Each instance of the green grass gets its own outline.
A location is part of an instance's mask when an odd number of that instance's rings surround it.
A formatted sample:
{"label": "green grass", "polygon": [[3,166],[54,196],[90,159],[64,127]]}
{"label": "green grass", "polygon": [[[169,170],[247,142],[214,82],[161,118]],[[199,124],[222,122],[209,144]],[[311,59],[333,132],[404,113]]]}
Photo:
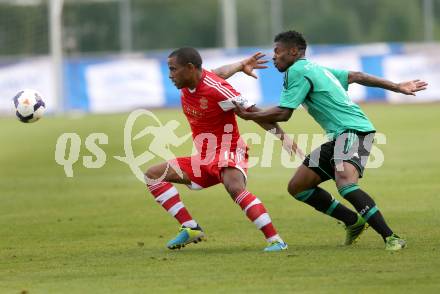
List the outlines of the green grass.
{"label": "green grass", "polygon": [[[333,220],[294,200],[286,192],[286,185],[294,170],[281,167],[277,150],[272,168],[254,167],[250,171],[248,188],[264,201],[280,233],[290,246],[288,251],[277,254],[263,254],[264,241],[262,236],[228,197],[221,185],[199,192],[193,192],[182,186],[178,187],[186,205],[208,234],[208,242],[189,246],[180,251],[169,251],[164,245],[177,231],[177,223],[154,202],[142,183],[134,178],[127,165],[113,159],[112,155],[123,155],[123,126],[127,115],[88,116],[72,118],[47,117],[35,124],[22,124],[11,118],[0,120],[0,293],[143,293],[187,292],[192,293],[410,293],[438,293],[440,286],[440,198],[440,165],[439,146],[440,104],[425,105],[363,105],[379,131],[387,135],[387,144],[379,146],[385,155],[385,163],[380,169],[368,169],[360,185],[373,196],[393,229],[408,240],[408,248],[401,252],[387,253],[379,236],[371,228],[355,246],[347,248],[339,245],[344,239],[344,229]],[[88,133],[101,132],[108,134],[110,144],[101,146],[108,156],[106,165],[99,169],[84,169],[81,158],[74,166],[74,178],[65,178],[63,168],[54,161],[55,142],[63,132],[77,132],[82,138],[81,156],[91,155],[83,146]],[[319,127],[301,110],[284,128],[291,133],[319,133]],[[171,119],[185,120],[180,112],[172,110],[154,111],[164,122]],[[260,131],[252,123],[240,121],[242,132]],[[191,144],[186,144],[181,148],[172,150],[179,156],[188,155]],[[329,182],[322,185],[337,196],[334,184]],[[145,148],[145,141],[134,146],[139,155]],[[261,146],[253,146],[251,155],[258,156]],[[189,131],[185,123],[179,130],[180,136]]]}

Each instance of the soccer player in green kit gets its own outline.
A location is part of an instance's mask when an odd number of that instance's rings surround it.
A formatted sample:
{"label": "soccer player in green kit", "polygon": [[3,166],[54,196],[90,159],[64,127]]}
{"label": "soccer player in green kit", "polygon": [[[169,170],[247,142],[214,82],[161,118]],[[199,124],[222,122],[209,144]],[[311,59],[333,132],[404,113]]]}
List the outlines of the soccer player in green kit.
{"label": "soccer player in green kit", "polygon": [[[365,86],[378,87],[408,95],[415,95],[415,92],[426,89],[428,83],[418,80],[396,83],[360,72],[330,69],[311,62],[305,58],[307,43],[301,34],[295,31],[288,31],[279,34],[275,37],[273,61],[275,66],[280,72],[284,72],[284,81],[279,106],[256,112],[249,112],[237,105],[236,114],[246,120],[252,120],[258,123],[271,123],[288,121],[295,109],[302,105],[315,120],[326,132],[330,141],[322,145],[307,156],[288,184],[288,192],[297,199],[313,207],[317,210],[342,221],[346,227],[346,245],[351,245],[369,225],[383,237],[386,250],[399,250],[405,247],[406,241],[394,233],[386,223],[374,200],[358,186],[358,179],[362,177],[374,138],[375,128],[357,104],[353,103],[347,95],[348,84],[357,83]],[[341,204],[318,184],[333,178],[340,195],[353,205],[357,213]],[[223,67],[225,78],[243,69],[237,63]]]}

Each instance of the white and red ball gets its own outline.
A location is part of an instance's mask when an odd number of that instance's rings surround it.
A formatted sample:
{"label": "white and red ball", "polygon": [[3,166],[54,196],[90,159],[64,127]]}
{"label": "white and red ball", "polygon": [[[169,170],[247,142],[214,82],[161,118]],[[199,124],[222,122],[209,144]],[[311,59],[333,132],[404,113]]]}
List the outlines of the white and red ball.
{"label": "white and red ball", "polygon": [[17,118],[22,122],[27,123],[31,123],[36,121],[40,119],[44,114],[46,106],[41,95],[37,91],[30,89],[24,89],[16,94],[16,95],[13,99],[14,104]]}

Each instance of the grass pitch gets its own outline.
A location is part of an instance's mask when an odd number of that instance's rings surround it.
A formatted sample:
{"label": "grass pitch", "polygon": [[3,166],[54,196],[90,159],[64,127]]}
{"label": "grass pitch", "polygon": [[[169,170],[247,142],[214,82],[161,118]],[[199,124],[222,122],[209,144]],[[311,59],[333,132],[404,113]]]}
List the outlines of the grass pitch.
{"label": "grass pitch", "polygon": [[[123,126],[128,114],[59,118],[47,117],[35,124],[22,124],[12,118],[0,120],[0,293],[168,293],[172,292],[207,293],[438,293],[440,289],[440,166],[439,145],[440,105],[378,105],[363,105],[378,130],[386,135],[387,145],[379,145],[385,156],[384,165],[378,169],[368,169],[360,185],[373,196],[393,229],[408,241],[408,249],[394,253],[386,252],[379,236],[370,228],[353,247],[340,246],[344,238],[343,227],[330,218],[291,198],[286,191],[286,185],[294,170],[281,167],[278,150],[274,156],[272,168],[254,167],[250,171],[248,188],[264,201],[279,232],[290,246],[287,252],[263,254],[265,243],[262,236],[228,197],[221,185],[199,192],[193,192],[182,186],[178,187],[186,206],[207,233],[208,241],[177,251],[166,250],[165,244],[177,231],[178,225],[151,197],[142,183],[135,179],[127,165],[114,159],[113,155],[123,155]],[[80,158],[73,166],[74,178],[66,178],[62,167],[54,161],[56,139],[64,132],[76,132],[82,139]],[[100,169],[85,169],[82,164],[82,156],[92,155],[83,145],[87,135],[98,132],[107,133],[109,143],[100,147],[108,154],[106,164]],[[304,112],[300,111],[284,127],[290,133],[320,133],[319,127]],[[154,113],[164,122],[172,119],[185,120],[178,110],[159,110]],[[263,133],[253,123],[240,121],[241,131]],[[190,143],[171,150],[180,157],[190,153]],[[333,182],[322,185],[340,200]],[[144,150],[148,141],[135,144],[137,155]],[[185,122],[177,131],[181,136],[189,131]],[[260,154],[261,146],[252,146],[251,156]]]}

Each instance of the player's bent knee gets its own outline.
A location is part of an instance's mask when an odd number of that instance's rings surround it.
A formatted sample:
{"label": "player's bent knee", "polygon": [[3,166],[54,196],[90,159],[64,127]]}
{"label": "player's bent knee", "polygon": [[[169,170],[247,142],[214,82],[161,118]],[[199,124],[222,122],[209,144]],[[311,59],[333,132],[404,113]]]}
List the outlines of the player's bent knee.
{"label": "player's bent knee", "polygon": [[242,193],[245,189],[245,188],[237,186],[235,187],[231,187],[233,188],[227,189],[227,190],[232,199],[234,199]]}
{"label": "player's bent knee", "polygon": [[303,191],[302,190],[299,184],[294,181],[290,181],[288,185],[287,189],[290,195],[294,196],[299,193]]}
{"label": "player's bent knee", "polygon": [[228,192],[233,199],[234,199],[241,193],[246,189],[246,183],[244,178],[241,172],[237,169],[233,168],[228,168],[230,169],[224,169],[223,172],[223,183],[227,192]]}
{"label": "player's bent knee", "polygon": [[242,185],[236,183],[234,184],[225,184],[225,187],[227,191],[231,197],[233,199],[234,199],[241,193],[245,190],[245,187]]}
{"label": "player's bent knee", "polygon": [[163,174],[163,172],[160,166],[156,165],[156,166],[149,167],[145,173],[146,178],[153,180],[160,178]]}
{"label": "player's bent knee", "polygon": [[346,185],[349,184],[356,183],[358,182],[358,178],[357,175],[355,175],[343,172],[336,172],[335,175],[335,179],[336,185],[337,187],[341,187]]}
{"label": "player's bent knee", "polygon": [[289,193],[292,196],[296,199],[298,199],[297,196],[302,193],[308,191],[310,191],[317,187],[317,183],[304,181],[294,180],[292,179],[289,183],[287,188]]}

